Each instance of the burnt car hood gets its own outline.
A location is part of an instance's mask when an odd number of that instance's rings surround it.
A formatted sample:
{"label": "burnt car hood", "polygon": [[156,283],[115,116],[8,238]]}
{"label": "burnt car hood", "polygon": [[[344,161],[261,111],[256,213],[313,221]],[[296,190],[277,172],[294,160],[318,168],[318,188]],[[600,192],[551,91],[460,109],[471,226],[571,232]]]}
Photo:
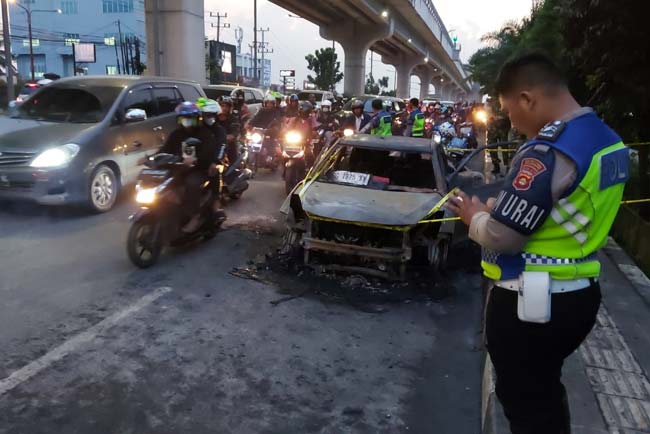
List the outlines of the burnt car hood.
{"label": "burnt car hood", "polygon": [[375,190],[364,188],[319,182],[316,182],[309,186],[302,196],[302,207],[307,213],[326,218],[346,221],[394,226],[415,225],[429,213],[442,197],[439,193],[419,193]]}
{"label": "burnt car hood", "polygon": [[64,123],[42,122],[27,120],[20,120],[17,122],[14,120],[15,129],[10,132],[0,133],[0,150],[28,151],[35,152],[41,151],[50,147],[62,145],[68,143],[75,142],[78,136],[86,130],[95,126],[97,124],[79,123]]}

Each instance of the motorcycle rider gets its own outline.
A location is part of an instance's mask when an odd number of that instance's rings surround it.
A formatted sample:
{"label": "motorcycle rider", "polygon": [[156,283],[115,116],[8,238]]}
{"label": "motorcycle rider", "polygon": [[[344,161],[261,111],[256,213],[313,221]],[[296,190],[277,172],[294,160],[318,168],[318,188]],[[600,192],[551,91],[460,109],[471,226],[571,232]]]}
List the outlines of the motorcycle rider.
{"label": "motorcycle rider", "polygon": [[321,107],[315,119],[316,127],[325,131],[322,143],[319,143],[318,149],[314,150],[315,155],[318,155],[322,149],[328,147],[334,137],[334,132],[340,128],[339,123],[332,111],[332,102],[326,99],[321,103]]}
{"label": "motorcycle rider", "polygon": [[[299,107],[298,116],[288,119],[287,123],[285,127],[285,131],[293,130],[299,132],[305,143],[308,143],[312,137],[314,127],[312,115],[313,109],[313,105],[308,101],[301,102]],[[313,161],[313,156],[308,146],[305,146],[305,161],[309,167]]]}
{"label": "motorcycle rider", "polygon": [[351,128],[354,132],[358,132],[361,130],[370,122],[372,117],[368,114],[364,112],[364,105],[363,101],[357,99],[352,102],[351,107],[352,114],[346,119],[345,124],[345,128]]}
{"label": "motorcycle rider", "polygon": [[288,99],[287,107],[284,110],[283,116],[286,118],[292,118],[298,116],[299,108],[299,104],[300,104],[298,96],[296,94],[292,94]]}
{"label": "motorcycle rider", "polygon": [[370,122],[365,127],[360,130],[360,133],[365,134],[369,130],[371,135],[388,136],[392,135],[392,115],[384,109],[384,105],[382,99],[377,98],[372,101],[372,106],[374,115]]}
{"label": "motorcycle rider", "polygon": [[220,105],[222,110],[218,117],[220,123],[226,131],[227,136],[226,147],[226,152],[230,164],[233,164],[237,159],[239,155],[239,142],[243,132],[243,125],[238,115],[233,114],[233,108],[234,104],[232,99],[225,95],[221,100]]}
{"label": "motorcycle rider", "polygon": [[435,103],[433,102],[429,102],[426,107],[426,110],[424,114],[426,119],[434,118],[432,120],[432,122],[435,118]]}
{"label": "motorcycle rider", "polygon": [[[201,205],[201,188],[209,176],[213,176],[217,173],[218,153],[217,141],[213,133],[203,123],[200,109],[194,102],[186,101],[177,106],[175,110],[179,127],[171,133],[159,152],[182,156],[183,162],[189,169],[182,180],[185,187],[184,198],[184,210],[190,219],[181,230],[186,233],[195,232],[202,224],[202,218],[199,213]],[[184,146],[184,142],[194,138],[200,140],[200,145],[194,149]]]}
{"label": "motorcycle rider", "polygon": [[[248,124],[248,128],[261,128],[266,130],[266,134],[270,136],[271,138],[276,139],[279,133],[281,126],[282,114],[280,109],[276,105],[276,98],[271,94],[267,94],[264,99],[263,106],[255,115]],[[272,144],[264,141],[264,145],[268,146]],[[273,151],[273,149],[268,149],[270,155]]]}
{"label": "motorcycle rider", "polygon": [[407,108],[409,115],[407,121],[407,126],[403,136],[412,137],[424,137],[425,124],[425,120],[424,116],[419,107],[419,102],[418,98],[412,98],[408,101]]}

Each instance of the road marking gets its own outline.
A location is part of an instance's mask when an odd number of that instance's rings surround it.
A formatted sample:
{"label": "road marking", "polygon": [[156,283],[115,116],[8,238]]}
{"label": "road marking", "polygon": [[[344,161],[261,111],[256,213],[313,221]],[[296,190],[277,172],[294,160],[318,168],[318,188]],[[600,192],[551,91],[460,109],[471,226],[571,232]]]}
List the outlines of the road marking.
{"label": "road marking", "polygon": [[96,336],[115,325],[122,320],[152,303],[164,295],[173,290],[169,287],[161,287],[146,295],[134,303],[108,317],[86,330],[76,335],[39,358],[31,362],[0,381],[0,396],[3,395],[63,358],[81,346],[94,340]]}

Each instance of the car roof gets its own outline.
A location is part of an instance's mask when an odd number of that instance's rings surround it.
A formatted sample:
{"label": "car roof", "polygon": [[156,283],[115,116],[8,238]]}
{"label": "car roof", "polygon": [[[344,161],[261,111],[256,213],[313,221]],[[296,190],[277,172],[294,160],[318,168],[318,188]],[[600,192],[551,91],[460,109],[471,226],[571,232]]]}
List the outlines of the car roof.
{"label": "car roof", "polygon": [[332,93],[331,91],[319,90],[303,90],[298,93],[310,93],[317,94]]}
{"label": "car roof", "polygon": [[174,78],[162,77],[138,76],[114,75],[91,75],[87,76],[79,76],[62,78],[50,84],[61,85],[82,84],[92,86],[108,86],[125,87],[142,82],[157,82],[166,83],[170,82],[192,84],[194,85],[199,84],[193,81]]}
{"label": "car roof", "polygon": [[363,134],[355,134],[348,137],[342,138],[338,145],[346,146],[361,147],[371,149],[397,151],[410,152],[433,153],[433,148],[431,140],[427,139],[415,138],[400,136],[382,136]]}
{"label": "car roof", "polygon": [[262,91],[261,89],[252,87],[233,85],[203,85],[202,87],[205,89],[227,90],[233,90],[237,89],[252,90]]}

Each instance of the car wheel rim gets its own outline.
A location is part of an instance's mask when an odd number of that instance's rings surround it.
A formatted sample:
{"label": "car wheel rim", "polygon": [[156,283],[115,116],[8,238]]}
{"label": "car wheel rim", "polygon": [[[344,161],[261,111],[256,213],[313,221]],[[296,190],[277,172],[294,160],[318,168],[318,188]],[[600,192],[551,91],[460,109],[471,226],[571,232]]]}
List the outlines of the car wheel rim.
{"label": "car wheel rim", "polygon": [[115,191],[113,179],[111,175],[105,171],[100,171],[93,180],[92,187],[92,199],[94,204],[100,209],[106,209],[112,204],[114,197]]}

